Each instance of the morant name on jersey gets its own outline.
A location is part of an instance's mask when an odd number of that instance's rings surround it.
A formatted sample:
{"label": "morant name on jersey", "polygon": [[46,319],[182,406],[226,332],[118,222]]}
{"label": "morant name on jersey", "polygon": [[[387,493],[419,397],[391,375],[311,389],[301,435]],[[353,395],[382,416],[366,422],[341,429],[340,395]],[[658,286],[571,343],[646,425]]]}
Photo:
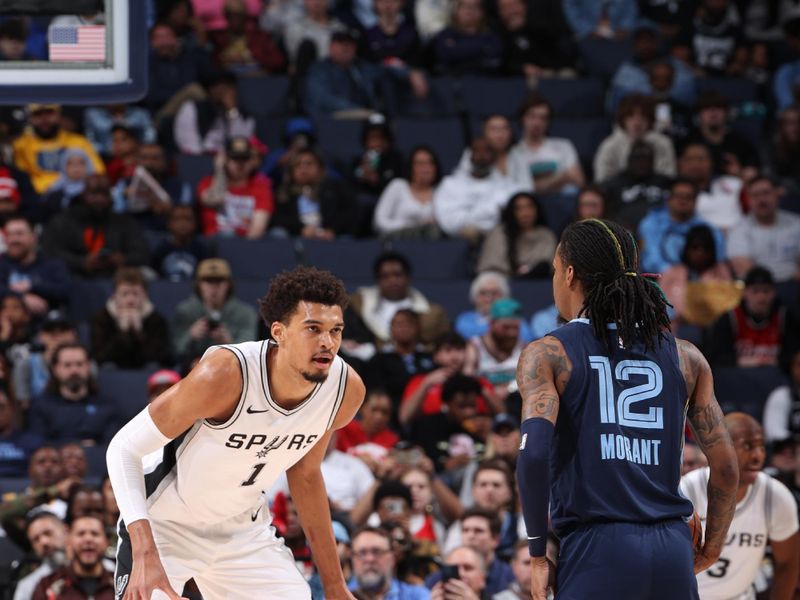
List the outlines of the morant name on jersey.
{"label": "morant name on jersey", "polygon": [[656,440],[631,437],[620,434],[605,433],[600,435],[601,456],[602,460],[625,460],[632,463],[643,465],[661,465],[659,456],[661,440]]}

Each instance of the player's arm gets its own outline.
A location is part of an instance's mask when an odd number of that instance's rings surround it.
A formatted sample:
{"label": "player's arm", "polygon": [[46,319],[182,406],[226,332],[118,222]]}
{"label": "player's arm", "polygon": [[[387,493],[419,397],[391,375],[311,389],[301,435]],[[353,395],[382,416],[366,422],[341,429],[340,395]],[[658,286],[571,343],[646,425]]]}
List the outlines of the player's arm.
{"label": "player's arm", "polygon": [[687,414],[693,432],[699,446],[707,458],[710,469],[710,474],[707,489],[708,505],[704,544],[702,550],[695,558],[695,572],[699,572],[716,562],[720,555],[726,535],[735,511],[738,476],[737,458],[725,424],[722,411],[714,395],[713,378],[707,361],[695,346],[683,340],[676,340],[681,368],[687,387],[689,401]]}
{"label": "player's arm", "polygon": [[230,352],[218,350],[200,362],[187,377],[167,390],[119,431],[112,440],[107,451],[108,472],[121,514],[131,540],[133,568],[125,596],[126,600],[149,599],[153,589],[160,588],[173,598],[177,598],[169,585],[159,559],[147,514],[146,494],[142,458],[159,449],[190,428],[195,421],[205,418],[225,419],[229,416],[240,396],[243,383],[238,359]]}
{"label": "player's arm", "polygon": [[[329,431],[303,458],[287,471],[287,478],[290,492],[320,575],[326,599],[353,599],[348,591],[341,569],[332,530],[330,507],[320,467],[323,460],[333,432]],[[352,368],[348,370],[345,396],[331,429],[338,429],[349,423],[356,414],[364,399],[365,387],[357,373]]]}
{"label": "player's arm", "polygon": [[548,510],[550,491],[550,478],[549,467],[551,446],[559,407],[559,397],[569,378],[571,364],[561,343],[555,338],[547,336],[528,345],[521,355],[517,369],[517,381],[522,400],[522,439],[517,465],[517,475],[533,570],[532,593],[535,600],[544,599],[548,585],[549,571],[546,555],[548,532]]}
{"label": "player's arm", "polygon": [[770,540],[774,562],[774,574],[770,600],[791,600],[795,598],[795,592],[800,582],[800,534],[795,533],[787,539],[779,542]]}

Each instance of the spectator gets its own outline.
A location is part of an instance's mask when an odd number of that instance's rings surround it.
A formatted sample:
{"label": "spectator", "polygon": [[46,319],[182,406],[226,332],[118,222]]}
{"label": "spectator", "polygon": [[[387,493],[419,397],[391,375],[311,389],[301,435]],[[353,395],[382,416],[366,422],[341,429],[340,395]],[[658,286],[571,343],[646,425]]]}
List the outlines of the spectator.
{"label": "spectator", "polygon": [[360,193],[377,198],[389,183],[402,172],[404,159],[399,151],[395,147],[391,130],[383,117],[379,116],[366,122],[362,130],[361,139],[363,152],[352,160],[351,169],[351,178],[356,188]]}
{"label": "spectator", "polygon": [[726,175],[714,177],[712,169],[712,159],[709,148],[701,142],[689,142],[682,150],[679,161],[679,175],[688,179],[694,183],[699,191],[697,199],[697,214],[712,225],[726,232],[740,222],[743,215],[742,181],[739,177]]}
{"label": "spectator", "polygon": [[334,511],[350,512],[371,487],[375,480],[367,465],[360,459],[348,454],[336,450],[336,435],[332,435],[321,468],[331,506]]}
{"label": "spectator", "polygon": [[425,450],[426,454],[433,460],[437,473],[466,465],[476,452],[476,445],[482,443],[475,430],[473,421],[477,411],[477,400],[482,392],[481,385],[477,379],[457,373],[444,382],[441,393],[441,399],[446,410],[439,413],[423,416],[413,422],[408,439]]}
{"label": "spectator", "polygon": [[[462,545],[472,549],[479,553],[486,568],[485,592],[488,597],[500,592],[508,587],[514,579],[514,574],[508,564],[496,556],[496,551],[500,542],[500,534],[501,524],[497,512],[474,507],[463,513],[458,523],[453,525],[460,527],[460,541],[454,545]],[[440,579],[436,574],[425,583],[432,585]]]}
{"label": "spectator", "polygon": [[26,52],[26,43],[28,36],[27,29],[23,20],[18,18],[11,18],[4,21],[0,26],[0,61],[17,61],[34,60],[35,58]]}
{"label": "spectator", "polygon": [[374,5],[376,16],[376,22],[366,28],[365,39],[365,50],[366,58],[375,63],[384,65],[395,77],[408,81],[415,95],[423,98],[427,93],[427,81],[421,68],[422,56],[422,48],[415,24],[403,14],[403,0],[375,0]]}
{"label": "spectator", "polygon": [[640,17],[657,25],[664,36],[671,40],[680,32],[691,27],[696,7],[696,2],[678,2],[674,4],[665,3],[661,0],[640,0],[639,5]]}
{"label": "spectator", "polygon": [[691,441],[684,441],[683,456],[681,466],[681,477],[692,471],[708,466],[707,458],[697,444]]}
{"label": "spectator", "polygon": [[392,541],[390,535],[384,529],[372,527],[363,527],[352,535],[353,576],[348,585],[351,590],[364,592],[376,600],[387,600],[395,598],[401,598],[411,600],[428,600],[430,596],[429,592],[423,587],[400,582],[395,576],[395,559],[392,549]]}
{"label": "spectator", "polygon": [[695,103],[693,95],[684,102],[673,95],[673,90],[678,84],[680,73],[686,73],[686,77],[693,86],[694,82],[692,74],[684,64],[676,59],[655,62],[649,66],[647,73],[649,80],[650,95],[655,102],[655,120],[654,129],[671,137],[674,142],[679,143],[687,138],[694,123],[694,114],[690,108]]}
{"label": "spectator", "polygon": [[739,16],[736,6],[729,0],[702,0],[697,10],[692,27],[684,29],[674,42],[673,54],[688,65],[693,65],[698,75],[724,75],[730,72],[736,51],[744,42]]}
{"label": "spectator", "polygon": [[733,269],[739,277],[743,277],[755,264],[766,265],[777,282],[784,282],[800,278],[800,218],[795,214],[779,209],[779,191],[769,177],[759,176],[750,182],[747,189],[752,211],[732,229],[729,236],[727,249]]}
{"label": "spectator", "polygon": [[176,112],[174,123],[174,137],[176,145],[181,152],[189,154],[215,153],[224,150],[227,139],[235,137],[249,138],[255,134],[256,120],[247,114],[239,104],[236,76],[229,71],[210,71],[202,75],[200,81],[205,91],[205,98],[201,100],[187,99]]}
{"label": "spectator", "polygon": [[372,388],[366,395],[364,402],[359,410],[359,418],[353,420],[344,427],[338,431],[336,449],[340,451],[358,455],[362,452],[370,452],[365,446],[377,445],[387,450],[391,449],[401,438],[388,427],[393,413],[392,401],[386,392],[378,388]]}
{"label": "spectator", "polygon": [[147,380],[147,384],[148,402],[152,402],[156,398],[162,393],[177,383],[181,380],[180,374],[175,371],[167,369],[161,369],[149,376]]}
{"label": "spectator", "polygon": [[81,480],[85,478],[88,470],[86,451],[80,444],[74,442],[63,445],[60,449],[60,455],[64,471],[65,477],[72,477]]}
{"label": "spectator", "polygon": [[[687,104],[693,101],[695,84],[692,71],[677,59],[662,57],[659,50],[660,42],[658,30],[651,24],[643,23],[636,26],[633,35],[632,55],[619,66],[613,77],[608,98],[609,111],[614,112],[623,98],[630,94],[650,95],[656,92],[665,94],[668,99]],[[656,64],[667,65],[671,70],[669,85],[654,89],[651,70]]]}
{"label": "spectator", "polygon": [[767,398],[764,410],[763,418],[765,439],[769,443],[790,440],[797,440],[800,436],[800,418],[796,409],[797,403],[800,398],[800,349],[795,349],[789,356],[786,364],[788,379],[787,385],[780,386],[772,391]]}
{"label": "spectator", "polygon": [[114,126],[120,125],[130,132],[135,139],[143,143],[152,144],[156,142],[156,132],[151,121],[151,117],[148,111],[141,107],[123,104],[115,104],[102,107],[88,107],[84,114],[85,129],[87,138],[101,155],[106,156],[112,154],[112,142]]}
{"label": "spectator", "polygon": [[27,106],[30,128],[12,143],[16,167],[28,174],[37,193],[42,194],[58,179],[58,171],[63,152],[70,149],[80,149],[88,156],[97,172],[104,173],[104,166],[91,144],[84,136],[63,129],[60,124],[61,106],[54,104],[31,104]]}
{"label": "spectator", "polygon": [[91,344],[93,357],[100,365],[109,364],[125,369],[140,369],[149,364],[156,363],[162,365],[168,364],[170,359],[169,335],[167,322],[148,298],[146,281],[137,268],[122,268],[114,275],[114,291],[103,309],[94,315],[91,320]]}
{"label": "spectator", "polygon": [[[450,328],[448,317],[442,307],[429,301],[424,295],[411,286],[411,267],[404,255],[394,252],[384,252],[376,258],[372,268],[377,286],[361,287],[351,296],[346,318],[353,336],[348,339],[363,342],[372,342],[382,346],[390,340],[390,323],[395,312],[402,308],[411,309],[420,316],[420,329],[422,342],[428,344]],[[353,348],[346,340],[345,345],[348,352]]]}
{"label": "spectator", "polygon": [[519,190],[519,186],[506,179],[493,176],[494,152],[485,138],[476,138],[470,145],[471,157],[471,168],[469,172],[457,172],[445,178],[434,195],[434,213],[439,226],[447,235],[463,237],[469,240],[476,241],[495,226],[499,221],[501,211],[513,193]]}
{"label": "spectator", "polygon": [[604,191],[595,186],[586,186],[578,193],[576,216],[577,220],[581,220],[591,218],[604,218],[606,213],[606,197]]}
{"label": "spectator", "polygon": [[276,187],[281,185],[286,168],[292,163],[298,152],[308,149],[316,149],[317,143],[317,136],[312,121],[305,117],[293,117],[286,120],[283,127],[282,141],[283,146],[270,149],[261,167],[261,171],[268,176]]}
{"label": "spectator", "polygon": [[66,150],[62,154],[59,166],[59,177],[49,188],[36,207],[36,220],[45,224],[54,216],[65,211],[74,204],[79,203],[85,190],[87,177],[95,172],[94,164],[84,150],[76,148]]}
{"label": "spectator", "polygon": [[128,179],[132,177],[137,164],[140,142],[135,132],[124,124],[116,124],[112,126],[110,152],[107,163],[107,172],[112,185],[116,185],[121,179]]}
{"label": "spectator", "polygon": [[166,22],[156,22],[150,30],[149,42],[150,42],[148,66],[148,91],[143,104],[153,113],[161,110],[174,112],[186,93],[186,88],[200,80],[202,75],[211,69],[211,58],[202,45],[180,37],[172,26]]}
{"label": "spectator", "polygon": [[43,395],[33,399],[29,413],[29,422],[30,430],[53,442],[58,443],[77,441],[84,445],[91,445],[108,443],[120,424],[116,409],[110,400],[99,395],[96,382],[91,373],[91,365],[87,349],[78,343],[67,343],[58,347],[53,354],[50,379]]}
{"label": "spectator", "polygon": [[433,70],[441,74],[456,75],[482,73],[490,74],[499,72],[502,66],[503,45],[499,37],[487,28],[485,20],[484,10],[479,0],[455,0],[450,24],[437,34],[432,41],[430,48],[432,56]]}
{"label": "spectator", "polygon": [[31,432],[21,431],[18,426],[18,418],[16,404],[5,389],[0,389],[0,458],[0,477],[7,477],[22,478],[26,476],[29,462],[35,450],[42,446],[43,441],[38,435]]}
{"label": "spectator", "polygon": [[45,230],[42,245],[44,254],[63,260],[72,271],[88,276],[108,276],[121,266],[142,266],[148,263],[148,245],[136,221],[131,216],[111,213],[111,198],[109,181],[106,175],[93,174],[87,180],[82,203],[53,218]]}
{"label": "spectator", "polygon": [[[640,268],[644,271],[658,273],[665,271],[669,266],[679,263],[681,254],[685,244],[686,233],[695,225],[709,225],[696,214],[697,198],[697,188],[693,182],[687,179],[678,178],[671,185],[669,197],[664,208],[651,209],[638,226],[638,238],[642,247],[640,262]],[[719,231],[711,227],[714,236],[718,260],[725,260],[724,239]]]}
{"label": "spectator", "polygon": [[31,316],[25,305],[22,297],[12,292],[3,297],[0,301],[0,348],[4,349],[9,357],[13,356],[18,346],[29,344],[31,335]]}
{"label": "spectator", "polygon": [[0,506],[0,522],[4,523],[15,518],[23,518],[38,506],[62,520],[66,515],[66,500],[71,487],[79,483],[74,477],[65,477],[62,461],[58,450],[50,444],[38,448],[31,456],[28,466],[28,476],[30,484],[22,493],[7,493],[3,494]]}
{"label": "spectator", "polygon": [[602,142],[595,156],[594,163],[594,177],[597,182],[604,182],[623,172],[628,162],[633,144],[638,141],[644,141],[652,147],[654,155],[654,171],[658,174],[669,177],[675,176],[675,154],[672,143],[668,137],[653,130],[655,115],[655,107],[651,98],[638,94],[632,94],[622,99],[616,112],[616,125],[613,133]]}
{"label": "spectator", "polygon": [[357,33],[346,29],[334,31],[331,36],[328,56],[317,61],[309,69],[305,84],[305,100],[307,112],[314,118],[329,116],[336,118],[353,118],[369,116],[377,105],[377,84],[378,68],[357,58]]}
{"label": "spectator", "polygon": [[255,310],[237,299],[233,295],[233,282],[229,264],[223,259],[205,259],[197,266],[195,277],[195,290],[193,295],[179,304],[176,309],[173,325],[173,345],[176,356],[184,359],[201,355],[210,345],[238,343],[254,339],[256,334],[257,318]]}
{"label": "spectator", "polygon": [[65,266],[61,261],[44,258],[38,251],[38,237],[35,232],[32,223],[23,217],[12,217],[5,221],[3,232],[7,248],[6,252],[0,259],[0,297],[12,292],[21,295],[27,310],[36,318],[42,317],[50,310],[60,307],[68,301],[69,291],[69,275]]}
{"label": "spectator", "polygon": [[599,3],[592,0],[564,0],[564,12],[571,29],[578,39],[591,37],[624,39],[632,31],[638,17],[637,3],[633,0],[613,0],[609,2]]}
{"label": "spectator", "polygon": [[514,579],[506,589],[492,596],[492,600],[527,600],[531,595],[531,558],[529,553],[527,540],[520,540],[515,546],[513,555],[510,564]]}
{"label": "spectator", "polygon": [[501,399],[506,397],[512,384],[515,380],[518,359],[525,344],[520,338],[520,329],[523,318],[520,304],[511,298],[503,298],[494,302],[489,310],[490,322],[488,331],[479,337],[470,338],[467,348],[466,374],[486,377],[495,388],[495,392]]}
{"label": "spectator", "polygon": [[800,106],[791,106],[781,111],[778,122],[777,133],[771,147],[771,159],[772,173],[788,191],[794,195],[800,194],[800,176],[797,172],[795,166],[800,163]]}
{"label": "spectator", "polygon": [[381,348],[370,360],[364,374],[367,385],[379,383],[384,386],[394,405],[398,406],[409,379],[417,374],[429,372],[434,367],[430,353],[426,351],[420,342],[420,316],[411,309],[401,308],[396,311],[392,317],[390,325],[390,343]]}
{"label": "spectator", "polygon": [[[520,155],[510,156],[510,151],[513,145],[513,131],[508,118],[502,115],[496,114],[487,117],[483,124],[482,135],[489,145],[495,156],[492,173],[492,178],[505,178],[526,189],[533,189],[533,181],[526,164],[520,161]],[[466,148],[462,154],[457,170],[468,174],[472,167],[472,154],[470,148]],[[517,2],[520,0],[511,0]]]}
{"label": "spectator", "polygon": [[510,150],[509,161],[519,160],[525,164],[534,180],[536,192],[541,195],[572,192],[575,187],[579,188],[584,185],[585,178],[574,145],[568,139],[547,137],[547,132],[553,113],[551,105],[544,96],[533,92],[523,104],[519,112],[523,131],[521,140]]}
{"label": "spectator", "polygon": [[460,510],[460,505],[457,498],[447,486],[433,474],[433,463],[426,457],[422,460],[426,467],[412,467],[402,475],[401,482],[408,487],[412,497],[411,514],[409,521],[409,530],[415,540],[424,541],[436,544],[437,550],[443,545],[445,533],[443,513],[447,504]]}
{"label": "spectator", "polygon": [[795,55],[795,60],[785,63],[777,69],[774,75],[772,92],[778,110],[783,111],[793,105],[800,104],[800,57],[796,56],[800,48],[800,17],[795,17],[784,24],[784,33],[786,42]]}
{"label": "spectator", "polygon": [[483,600],[490,597],[483,592],[486,585],[486,566],[479,552],[467,546],[452,549],[446,556],[446,564],[457,568],[458,578],[449,578],[446,582],[441,581],[435,585],[431,591],[431,600],[446,600],[450,598],[457,598],[465,600]]}
{"label": "spectator", "polygon": [[170,208],[167,229],[169,235],[158,244],[153,253],[152,266],[162,278],[175,282],[192,280],[197,266],[201,261],[211,257],[212,253],[207,243],[196,235],[197,227],[197,219],[193,207],[189,205],[177,205]]}
{"label": "spectator", "polygon": [[660,285],[672,307],[671,315],[674,331],[681,322],[704,327],[711,325],[720,316],[737,305],[741,296],[740,288],[733,280],[732,272],[727,262],[717,261],[715,241],[712,230],[704,225],[698,225],[691,228],[686,235],[684,248],[681,255],[681,262],[670,267],[663,273]]}
{"label": "spectator", "polygon": [[[69,565],[58,569],[40,581],[33,594],[33,600],[68,600],[74,598],[85,598],[93,600],[114,600],[114,573],[106,570],[102,561],[108,543],[102,519],[97,516],[81,516],[72,522],[67,543],[67,551],[71,559]],[[88,593],[89,588],[92,592]]]}
{"label": "spectator", "polygon": [[[39,206],[41,201],[39,196],[35,191],[28,174],[17,168],[12,163],[11,156],[4,158],[0,157],[0,199],[6,204],[10,203],[14,212],[18,211],[33,219],[38,218]],[[0,120],[0,134],[9,135],[19,135],[16,133],[2,132],[2,120]]]}
{"label": "spectator", "polygon": [[275,210],[271,184],[268,178],[258,171],[258,163],[253,146],[246,137],[232,137],[227,141],[224,152],[218,155],[214,175],[205,177],[198,183],[197,194],[200,201],[200,206],[203,234],[207,236],[217,235],[241,237],[247,239],[257,239],[262,237]]}
{"label": "spectator", "polygon": [[296,152],[290,165],[288,172],[276,194],[275,213],[273,218],[271,233],[277,237],[298,236],[311,239],[330,240],[340,235],[347,235],[353,232],[356,210],[356,203],[344,185],[326,176],[324,162],[318,153],[309,149]]}
{"label": "spectator", "polygon": [[720,317],[707,332],[707,339],[704,345],[705,353],[712,366],[729,366],[746,367],[777,366],[784,355],[797,346],[800,325],[778,300],[773,277],[766,268],[755,266],[747,273],[742,300],[738,307]]}
{"label": "spectator", "polygon": [[30,600],[37,585],[43,579],[65,564],[66,558],[67,528],[61,519],[48,511],[41,511],[33,515],[26,523],[25,534],[35,556],[40,562],[39,566],[26,576],[19,580],[14,592],[14,600]]}
{"label": "spectator", "polygon": [[374,215],[374,229],[382,238],[419,238],[438,237],[440,233],[435,223],[433,204],[434,197],[441,178],[441,167],[434,152],[428,146],[418,146],[411,152],[406,170],[407,178],[399,177],[389,182],[379,198]]}
{"label": "spectator", "polygon": [[500,0],[496,5],[501,26],[500,33],[504,47],[504,62],[506,74],[513,76],[524,75],[531,84],[542,77],[565,76],[574,76],[573,49],[570,42],[560,35],[556,29],[543,27],[533,21],[528,14],[528,4],[520,0]]}
{"label": "spectator", "polygon": [[[195,17],[203,28],[209,32],[226,29],[229,25],[227,20],[226,9],[226,0],[191,0]],[[245,4],[246,12],[249,17],[257,17],[261,8],[261,3],[257,0],[245,0]]]}
{"label": "spectator", "polygon": [[[510,296],[510,289],[507,278],[503,274],[491,271],[482,271],[472,281],[469,292],[470,300],[475,310],[462,312],[455,320],[455,329],[463,338],[468,339],[485,334],[489,328],[489,311],[494,301]],[[532,340],[530,330],[524,321],[521,326],[520,335],[526,343]]]}
{"label": "spectator", "polygon": [[224,15],[228,27],[209,32],[209,39],[214,49],[214,60],[219,67],[232,70],[241,75],[262,75],[266,73],[274,73],[284,71],[286,62],[284,55],[269,33],[260,29],[254,17],[248,14],[246,0],[224,0]]}
{"label": "spectator", "polygon": [[632,145],[628,156],[626,169],[604,183],[603,187],[608,203],[606,211],[611,219],[634,231],[650,209],[662,207],[668,196],[671,180],[666,176],[656,173],[654,168],[655,154],[652,145],[644,140],[637,140]]}
{"label": "spectator", "polygon": [[476,268],[478,272],[495,271],[516,278],[546,278],[550,276],[551,266],[557,243],[555,235],[543,224],[544,220],[535,196],[527,192],[518,192],[511,197],[501,214],[501,222],[488,234],[483,243]]}
{"label": "spectator", "polygon": [[309,63],[315,60],[321,60],[327,57],[331,48],[332,34],[344,27],[342,23],[329,15],[330,0],[302,0],[303,14],[301,18],[288,22],[284,33],[283,42],[288,54],[290,63],[296,66],[301,73],[305,72]]}

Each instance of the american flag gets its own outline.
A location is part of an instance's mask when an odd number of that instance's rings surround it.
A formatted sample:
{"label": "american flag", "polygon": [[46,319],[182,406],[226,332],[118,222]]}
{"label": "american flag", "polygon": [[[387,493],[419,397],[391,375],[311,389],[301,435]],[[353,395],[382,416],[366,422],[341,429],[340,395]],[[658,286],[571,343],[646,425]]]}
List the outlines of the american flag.
{"label": "american flag", "polygon": [[104,25],[67,25],[52,27],[49,32],[49,59],[54,62],[75,61],[105,61],[106,55],[106,44],[105,40],[106,30]]}

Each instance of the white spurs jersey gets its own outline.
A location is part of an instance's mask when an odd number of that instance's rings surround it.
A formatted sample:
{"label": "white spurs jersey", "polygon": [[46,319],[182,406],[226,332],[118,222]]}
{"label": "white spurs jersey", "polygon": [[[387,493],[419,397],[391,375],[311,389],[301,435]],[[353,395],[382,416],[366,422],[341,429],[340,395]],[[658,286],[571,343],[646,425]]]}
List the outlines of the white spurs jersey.
{"label": "white spurs jersey", "polygon": [[[701,600],[746,600],[755,598],[754,583],[764,556],[768,541],[784,541],[798,531],[797,507],[791,492],[780,482],[761,472],[742,500],[738,504],[719,560],[707,570],[697,575],[699,593]],[[682,478],[680,485],[681,492],[692,501],[705,531],[708,501],[707,494],[707,484],[710,471],[708,467],[690,472]]]}
{"label": "white spurs jersey", "polygon": [[294,409],[288,410],[279,406],[270,394],[267,353],[272,341],[257,341],[209,348],[206,355],[224,348],[238,358],[242,372],[243,390],[232,416],[225,422],[197,421],[192,427],[172,441],[161,451],[145,458],[145,477],[149,516],[156,520],[211,524],[228,520],[260,506],[262,491],[271,487],[277,478],[310,451],[332,425],[345,394],[348,365],[337,355],[332,362],[327,380],[316,386],[306,399]]}

